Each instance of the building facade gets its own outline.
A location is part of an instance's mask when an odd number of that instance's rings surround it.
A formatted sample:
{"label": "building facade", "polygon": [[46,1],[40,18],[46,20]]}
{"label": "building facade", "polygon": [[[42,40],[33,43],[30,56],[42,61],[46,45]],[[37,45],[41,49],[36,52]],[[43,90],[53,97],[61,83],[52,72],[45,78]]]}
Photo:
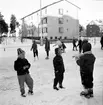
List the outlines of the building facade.
{"label": "building facade", "polygon": [[[36,29],[31,31],[34,31],[32,35],[34,36],[38,36],[36,35],[43,37],[47,36],[47,37],[51,39],[55,39],[59,37],[63,38],[61,39],[66,39],[76,37],[80,36],[79,35],[79,28],[78,11],[79,7],[75,6],[77,5],[72,4],[66,0],[62,0],[55,2],[44,7],[39,10],[36,11],[32,13],[27,16],[23,17],[22,20],[22,21],[24,25],[24,21],[29,27],[31,24],[36,26]],[[27,36],[29,35],[28,33]],[[29,29],[30,31],[30,28]]]}

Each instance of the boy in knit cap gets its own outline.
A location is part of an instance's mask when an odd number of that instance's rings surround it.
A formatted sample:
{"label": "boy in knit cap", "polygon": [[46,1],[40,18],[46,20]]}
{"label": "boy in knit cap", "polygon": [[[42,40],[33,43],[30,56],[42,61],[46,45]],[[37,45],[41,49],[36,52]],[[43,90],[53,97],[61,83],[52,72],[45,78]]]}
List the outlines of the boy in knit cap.
{"label": "boy in knit cap", "polygon": [[81,81],[84,88],[84,92],[83,90],[80,94],[81,96],[85,96],[87,98],[93,97],[93,74],[95,59],[96,59],[94,55],[93,55],[91,51],[92,47],[90,43],[88,42],[86,43],[84,43],[82,47],[83,53],[83,54],[78,55],[80,56],[75,56],[76,62],[80,67],[80,69]]}
{"label": "boy in knit cap", "polygon": [[26,97],[24,85],[24,81],[26,83],[29,89],[28,94],[33,94],[33,80],[30,75],[29,73],[29,69],[31,65],[30,64],[26,58],[25,57],[25,51],[24,51],[20,48],[17,49],[18,57],[17,59],[14,63],[14,68],[17,72],[18,80],[20,87],[21,96]]}

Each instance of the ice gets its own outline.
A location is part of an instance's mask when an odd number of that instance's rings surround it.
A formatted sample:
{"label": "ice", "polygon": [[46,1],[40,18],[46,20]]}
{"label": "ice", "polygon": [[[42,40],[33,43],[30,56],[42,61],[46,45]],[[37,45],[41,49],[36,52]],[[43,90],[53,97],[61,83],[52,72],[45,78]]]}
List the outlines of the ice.
{"label": "ice", "polygon": [[[6,42],[3,42],[5,43],[0,45],[0,105],[103,105],[103,50],[100,49],[100,43],[98,38],[95,45],[92,39],[88,40],[91,42],[93,49],[92,51],[96,57],[96,60],[94,70],[94,98],[89,100],[81,97],[79,95],[82,90],[82,88],[79,71],[79,67],[75,64],[75,59],[71,57],[76,54],[78,54],[78,51],[72,51],[72,44],[67,42],[66,47],[67,47],[66,51],[67,52],[62,54],[66,71],[65,72],[63,86],[64,84],[65,89],[60,89],[59,91],[53,90],[53,81],[54,77],[53,62],[53,57],[55,56],[54,52],[55,46],[54,48],[52,44],[51,47],[50,54],[50,58],[49,60],[45,60],[46,54],[45,50],[43,46],[38,45],[39,55],[39,59],[34,60],[32,51],[30,51],[31,45],[31,40],[27,40],[23,43],[22,44],[18,38],[14,43],[12,39],[8,39],[6,44]],[[31,64],[30,73],[34,81],[34,95],[30,96],[28,94],[26,98],[21,97],[20,94],[18,82],[16,72],[13,67],[14,62],[17,58],[17,48],[20,47],[26,51],[26,57],[29,61]],[[26,92],[27,94],[28,88],[25,84]],[[4,52],[4,48],[6,48],[5,50]]]}

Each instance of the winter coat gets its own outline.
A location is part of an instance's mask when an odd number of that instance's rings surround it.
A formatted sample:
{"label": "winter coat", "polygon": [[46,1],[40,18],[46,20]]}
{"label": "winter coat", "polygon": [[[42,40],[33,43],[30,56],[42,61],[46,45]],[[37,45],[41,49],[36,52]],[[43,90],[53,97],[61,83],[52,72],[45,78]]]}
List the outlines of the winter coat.
{"label": "winter coat", "polygon": [[[17,70],[17,75],[22,75],[29,74],[29,70],[28,70],[30,67],[31,66],[27,59],[23,58],[25,59],[18,58],[17,59],[14,63],[14,68],[16,72]],[[29,67],[25,69],[22,67],[27,66]]]}
{"label": "winter coat", "polygon": [[103,45],[103,35],[100,40],[101,45]]}
{"label": "winter coat", "polygon": [[36,52],[37,48],[37,44],[35,43],[33,43],[31,49],[32,50],[33,48],[33,52]]}
{"label": "winter coat", "polygon": [[60,74],[65,72],[65,70],[62,56],[58,55],[56,55],[53,60],[53,64],[55,73],[59,73]]}
{"label": "winter coat", "polygon": [[73,39],[73,46],[77,47],[76,46],[76,41],[77,40]]}
{"label": "winter coat", "polygon": [[47,40],[45,42],[45,50],[48,51],[50,50],[50,42],[51,41]]}
{"label": "winter coat", "polygon": [[62,45],[63,49],[67,48],[66,47],[66,46],[63,42]]}
{"label": "winter coat", "polygon": [[80,57],[79,55],[79,59],[76,61],[79,66],[80,66],[80,71],[83,73],[87,73],[85,74],[92,72],[93,72],[95,59],[96,59],[95,56],[90,52],[92,51],[90,51],[83,53]]}
{"label": "winter coat", "polygon": [[78,48],[82,48],[82,42],[81,38],[78,42],[78,45],[76,45],[80,47]]}

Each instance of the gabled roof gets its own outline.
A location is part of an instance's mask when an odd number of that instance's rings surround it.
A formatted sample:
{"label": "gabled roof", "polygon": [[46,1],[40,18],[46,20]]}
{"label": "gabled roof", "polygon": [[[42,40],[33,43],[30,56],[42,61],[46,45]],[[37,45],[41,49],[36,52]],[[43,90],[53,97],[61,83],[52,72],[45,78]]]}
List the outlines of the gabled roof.
{"label": "gabled roof", "polygon": [[94,25],[92,24],[98,25],[102,25],[103,23],[100,23],[100,22],[96,20],[92,20],[89,24]]}
{"label": "gabled roof", "polygon": [[38,10],[33,12],[26,16],[22,18],[21,19],[21,20],[29,16],[38,12],[39,12],[39,11],[51,6],[60,2],[65,1],[79,9],[81,9],[81,8],[72,3],[67,0],[60,0],[58,1],[57,1],[45,6],[40,9],[38,9]]}

